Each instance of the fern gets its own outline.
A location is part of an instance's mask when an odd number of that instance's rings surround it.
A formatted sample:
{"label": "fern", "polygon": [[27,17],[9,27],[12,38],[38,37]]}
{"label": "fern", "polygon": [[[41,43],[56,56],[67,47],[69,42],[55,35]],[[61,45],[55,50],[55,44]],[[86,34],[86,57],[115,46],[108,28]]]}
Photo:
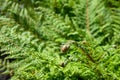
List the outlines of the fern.
{"label": "fern", "polygon": [[[119,19],[120,15],[118,2],[114,0],[114,4],[112,0],[82,0],[40,0],[42,1],[36,0],[29,0],[31,1],[26,0],[24,1],[10,0],[1,1],[0,2],[3,2],[3,4],[0,3],[0,15],[2,15],[0,18],[0,58],[1,63],[0,64],[1,68],[0,71],[2,70],[9,74],[10,74],[12,80],[77,80],[81,79],[86,80],[120,80],[120,69],[119,67],[120,63],[119,59],[120,57],[119,52],[120,54],[119,37],[120,36]],[[66,50],[64,51],[61,50],[66,48]],[[5,66],[5,71],[4,69]]]}

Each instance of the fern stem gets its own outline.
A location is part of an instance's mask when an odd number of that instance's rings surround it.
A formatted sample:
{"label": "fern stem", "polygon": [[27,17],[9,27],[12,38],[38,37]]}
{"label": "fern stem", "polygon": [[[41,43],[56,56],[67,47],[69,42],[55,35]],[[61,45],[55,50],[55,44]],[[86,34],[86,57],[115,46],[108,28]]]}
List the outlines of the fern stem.
{"label": "fern stem", "polygon": [[88,6],[89,2],[90,1],[86,0],[86,32],[90,37],[90,31],[89,18],[89,4]]}
{"label": "fern stem", "polygon": [[83,54],[87,56],[87,57],[91,62],[95,63],[95,61],[94,60],[88,52],[87,54],[83,48],[79,48],[80,52],[81,50]]}

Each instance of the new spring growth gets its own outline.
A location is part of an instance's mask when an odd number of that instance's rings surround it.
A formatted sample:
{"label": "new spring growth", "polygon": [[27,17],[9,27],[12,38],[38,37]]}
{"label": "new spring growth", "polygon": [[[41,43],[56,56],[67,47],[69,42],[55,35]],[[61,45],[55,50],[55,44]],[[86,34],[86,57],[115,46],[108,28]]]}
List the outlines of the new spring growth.
{"label": "new spring growth", "polygon": [[63,53],[64,53],[68,51],[70,47],[71,44],[75,42],[76,41],[70,40],[68,42],[63,45],[62,44],[61,51]]}

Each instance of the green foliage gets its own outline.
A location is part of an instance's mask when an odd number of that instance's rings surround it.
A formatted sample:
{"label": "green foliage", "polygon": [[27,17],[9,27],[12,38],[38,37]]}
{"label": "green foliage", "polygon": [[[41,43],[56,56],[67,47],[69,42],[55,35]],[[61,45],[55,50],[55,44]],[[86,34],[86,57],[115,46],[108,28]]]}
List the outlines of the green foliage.
{"label": "green foliage", "polygon": [[[120,41],[119,42],[120,36],[120,17],[119,2],[111,0],[40,0],[42,1],[36,0],[0,0],[0,16],[1,14],[0,21],[0,56],[8,55],[4,59],[0,58],[1,64],[7,68],[7,73],[11,73],[11,69],[14,74],[12,75],[11,80],[81,80],[79,79],[86,80],[120,80],[120,45],[119,47]],[[64,47],[69,46],[71,47]],[[61,50],[64,49],[65,51]]]}

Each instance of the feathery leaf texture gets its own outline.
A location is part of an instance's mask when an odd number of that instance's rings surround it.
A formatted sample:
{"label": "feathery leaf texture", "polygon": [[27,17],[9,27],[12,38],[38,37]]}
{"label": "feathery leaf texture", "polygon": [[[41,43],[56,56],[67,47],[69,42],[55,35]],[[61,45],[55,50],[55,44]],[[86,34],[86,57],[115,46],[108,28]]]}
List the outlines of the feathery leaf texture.
{"label": "feathery leaf texture", "polygon": [[[9,77],[11,77],[10,80],[78,80],[82,79],[83,80],[120,80],[120,40],[120,17],[120,5],[118,0],[40,0],[42,1],[36,0],[0,0],[0,58],[0,79],[2,75],[8,74]],[[69,46],[65,52],[61,51],[62,46],[67,46],[65,45]]]}

